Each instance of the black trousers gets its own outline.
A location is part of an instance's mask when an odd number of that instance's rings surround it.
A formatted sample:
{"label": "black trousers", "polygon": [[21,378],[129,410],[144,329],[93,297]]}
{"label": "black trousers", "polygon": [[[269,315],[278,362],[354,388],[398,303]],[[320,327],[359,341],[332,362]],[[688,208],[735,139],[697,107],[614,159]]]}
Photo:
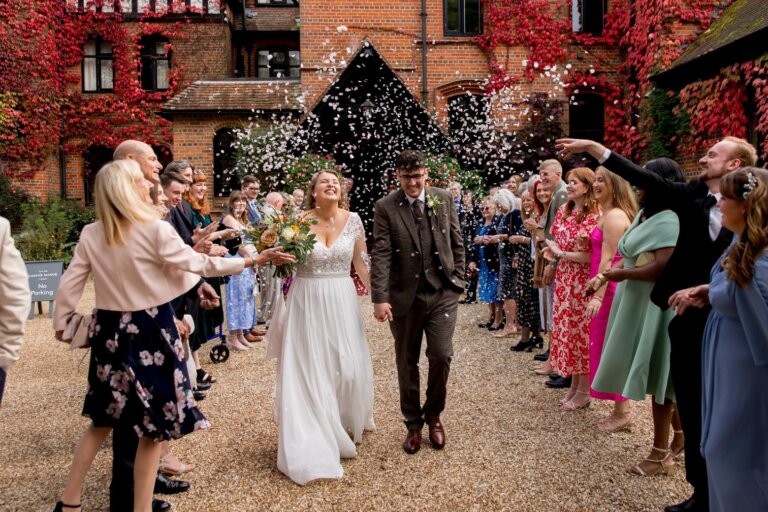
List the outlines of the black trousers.
{"label": "black trousers", "polygon": [[112,477],[110,488],[110,512],[132,512],[133,508],[134,487],[133,472],[135,459],[138,447],[139,439],[134,430],[124,426],[119,426],[113,429],[113,437],[112,450],[113,454]]}
{"label": "black trousers", "polygon": [[2,368],[0,368],[0,404],[2,403],[2,399],[4,391],[5,384],[6,378],[6,371]]}
{"label": "black trousers", "polygon": [[670,366],[678,409],[685,437],[685,454],[686,480],[693,486],[695,499],[704,506],[708,503],[708,485],[706,463],[700,451],[702,424],[701,410],[702,404],[702,339],[710,307],[703,309],[689,307],[683,315],[677,316],[671,321],[668,331],[670,336],[671,348]]}

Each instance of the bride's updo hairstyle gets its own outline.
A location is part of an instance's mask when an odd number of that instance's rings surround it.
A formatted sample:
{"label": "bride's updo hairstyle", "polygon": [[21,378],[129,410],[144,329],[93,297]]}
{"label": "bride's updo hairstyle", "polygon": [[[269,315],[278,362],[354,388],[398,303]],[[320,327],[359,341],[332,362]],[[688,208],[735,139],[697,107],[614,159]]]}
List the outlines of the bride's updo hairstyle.
{"label": "bride's updo hairstyle", "polygon": [[306,191],[303,207],[305,211],[309,211],[317,207],[317,203],[314,196],[317,183],[323,174],[330,174],[336,177],[339,181],[339,208],[348,209],[348,200],[344,184],[344,179],[340,173],[335,170],[328,169],[326,170],[319,171],[313,175]]}
{"label": "bride's updo hairstyle", "polygon": [[742,289],[748,285],[754,274],[755,261],[761,257],[765,257],[764,252],[768,244],[768,186],[768,170],[752,167],[745,167],[725,175],[720,182],[720,190],[723,197],[742,202],[746,210],[745,219],[746,228],[722,262],[722,266],[728,274],[728,278],[734,280]]}

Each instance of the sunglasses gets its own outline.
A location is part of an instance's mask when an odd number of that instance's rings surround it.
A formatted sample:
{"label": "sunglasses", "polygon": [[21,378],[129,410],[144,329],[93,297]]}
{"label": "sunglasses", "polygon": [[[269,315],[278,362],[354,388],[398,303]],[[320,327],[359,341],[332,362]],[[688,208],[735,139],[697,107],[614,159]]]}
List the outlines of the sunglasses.
{"label": "sunglasses", "polygon": [[484,206],[479,208],[481,209],[480,210],[484,211],[488,210],[492,210],[492,207]]}

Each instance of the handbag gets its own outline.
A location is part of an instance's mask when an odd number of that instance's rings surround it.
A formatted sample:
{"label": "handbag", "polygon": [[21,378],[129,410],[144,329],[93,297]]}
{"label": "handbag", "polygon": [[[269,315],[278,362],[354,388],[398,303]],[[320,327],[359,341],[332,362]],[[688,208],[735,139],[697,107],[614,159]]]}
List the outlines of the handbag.
{"label": "handbag", "polygon": [[70,344],[70,349],[85,348],[90,348],[89,329],[92,318],[92,314],[83,315],[76,312],[69,317],[62,335],[62,341]]}

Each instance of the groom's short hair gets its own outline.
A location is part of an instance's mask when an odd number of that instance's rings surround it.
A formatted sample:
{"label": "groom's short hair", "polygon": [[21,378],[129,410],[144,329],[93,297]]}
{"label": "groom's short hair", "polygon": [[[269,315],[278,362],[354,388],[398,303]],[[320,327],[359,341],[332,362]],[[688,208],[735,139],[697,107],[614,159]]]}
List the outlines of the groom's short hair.
{"label": "groom's short hair", "polygon": [[408,149],[400,152],[396,158],[395,163],[395,171],[411,171],[426,167],[426,160],[425,156],[421,151]]}

